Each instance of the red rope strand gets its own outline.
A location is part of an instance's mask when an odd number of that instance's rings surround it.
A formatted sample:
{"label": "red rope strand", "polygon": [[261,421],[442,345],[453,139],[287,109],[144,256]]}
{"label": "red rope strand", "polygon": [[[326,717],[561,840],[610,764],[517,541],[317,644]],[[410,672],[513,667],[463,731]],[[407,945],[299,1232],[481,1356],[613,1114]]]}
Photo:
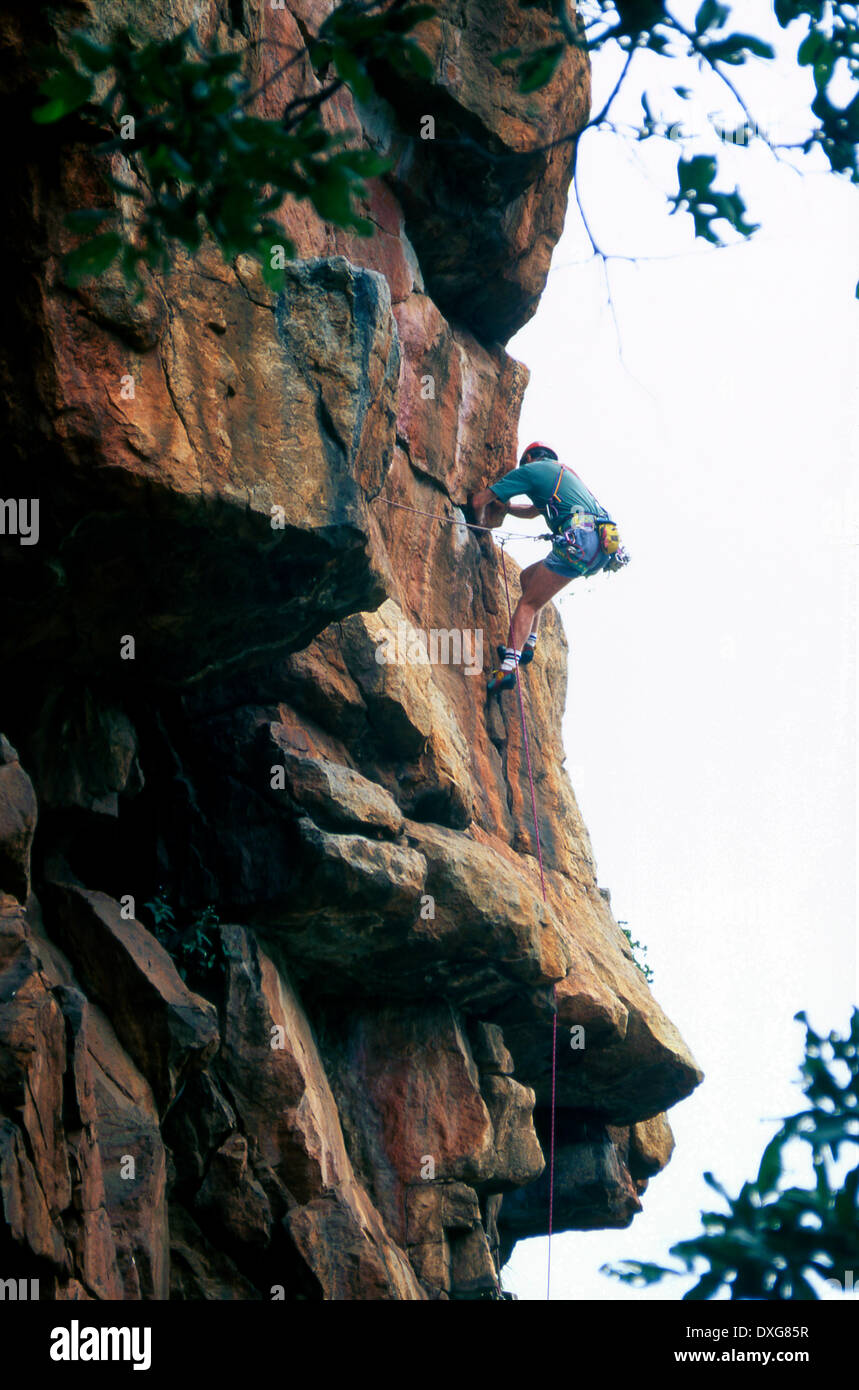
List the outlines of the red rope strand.
{"label": "red rope strand", "polygon": [[[547,1301],[551,1298],[551,1243],[553,1224],[553,1213],[555,1154],[556,1070],[557,1046],[557,1021],[556,988],[553,983],[553,1003],[555,1007],[553,1015],[551,1081],[548,1236],[547,1271]],[[518,660],[515,665],[516,684],[522,732],[530,790],[533,820],[539,867],[542,898],[545,905],[547,900],[544,870],[537,812],[534,779],[525,716],[519,665]],[[505,593],[510,629],[508,636],[509,646],[515,650],[512,629],[512,613],[503,541],[500,547]]]}
{"label": "red rope strand", "polygon": [[[550,1136],[547,1280],[547,1301],[551,1295],[551,1241],[553,1229],[553,1204],[554,1198],[557,1031],[556,987],[553,983],[553,1003],[554,1007],[552,1038]],[[446,524],[464,526],[470,529],[491,532],[502,538],[500,542],[502,569],[510,630],[509,639],[512,646],[512,613],[504,549],[505,538],[510,537],[521,539],[551,539],[551,533],[547,536],[520,536],[513,532],[501,532],[492,528],[450,518],[395,502],[379,495],[376,499],[390,506]],[[524,750],[525,752],[543,903],[547,902],[545,877],[537,811],[534,778],[525,715],[519,666],[517,661],[515,665],[516,684]]]}

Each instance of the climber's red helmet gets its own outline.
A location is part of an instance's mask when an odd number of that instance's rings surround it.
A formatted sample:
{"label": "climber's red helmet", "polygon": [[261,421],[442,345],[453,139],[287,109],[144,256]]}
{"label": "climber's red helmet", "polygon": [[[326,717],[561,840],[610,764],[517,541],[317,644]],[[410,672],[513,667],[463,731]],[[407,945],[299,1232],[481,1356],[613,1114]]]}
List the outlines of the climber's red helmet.
{"label": "climber's red helmet", "polygon": [[547,444],[541,441],[532,441],[525,449],[522,453],[519,462],[519,466],[535,461],[542,458],[548,458],[559,462],[559,457],[553,448]]}

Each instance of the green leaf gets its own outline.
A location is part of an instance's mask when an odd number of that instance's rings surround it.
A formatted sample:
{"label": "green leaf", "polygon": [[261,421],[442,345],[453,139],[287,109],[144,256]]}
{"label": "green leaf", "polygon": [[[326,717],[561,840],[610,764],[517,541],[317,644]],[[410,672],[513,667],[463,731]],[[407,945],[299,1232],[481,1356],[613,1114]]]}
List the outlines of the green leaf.
{"label": "green leaf", "polygon": [[712,1172],[707,1171],[702,1175],[705,1182],[730,1204],[731,1199],[728,1193],[718,1180],[717,1180]]}
{"label": "green leaf", "polygon": [[666,1276],[680,1276],[683,1272],[649,1262],[642,1262],[631,1260],[623,1260],[617,1266],[605,1265],[601,1267],[600,1272],[609,1276],[616,1278],[622,1282],[642,1286],[649,1286],[659,1282]]}
{"label": "green leaf", "polygon": [[725,1281],[722,1270],[711,1270],[702,1275],[698,1283],[685,1293],[681,1301],[700,1301],[709,1299],[717,1292]]}
{"label": "green leaf", "polygon": [[309,41],[307,50],[310,63],[316,71],[322,70],[330,64],[332,59],[332,46],[328,41],[317,39]]}
{"label": "green leaf", "polygon": [[753,35],[737,33],[722,40],[710,42],[704,50],[708,59],[713,62],[722,62],[732,65],[744,64],[748,52],[765,59],[774,59],[776,50],[768,43]]}
{"label": "green leaf", "polygon": [[730,16],[730,7],[715,0],[703,0],[695,18],[695,30],[700,37],[710,28],[722,28]]}
{"label": "green leaf", "polygon": [[69,42],[83,64],[90,72],[99,73],[104,71],[111,66],[114,56],[112,47],[100,44],[94,41],[82,32],[76,32],[69,35]]}
{"label": "green leaf", "polygon": [[435,72],[434,64],[426,53],[415,43],[409,43],[404,46],[404,54],[407,64],[418,77],[428,81],[434,78]]}
{"label": "green leaf", "polygon": [[781,27],[785,28],[796,19],[807,15],[808,9],[805,0],[775,0],[774,8],[777,21]]}
{"label": "green leaf", "polygon": [[89,100],[92,92],[92,80],[70,67],[48,77],[39,87],[39,93],[47,99],[44,105],[33,110],[32,119],[39,124],[49,124],[61,119]]}
{"label": "green leaf", "polygon": [[557,43],[542,48],[522,62],[519,69],[519,92],[524,94],[538,90],[547,84],[552,78],[566,46],[562,43]]}
{"label": "green leaf", "polygon": [[119,179],[108,173],[106,176],[106,180],[109,186],[117,192],[125,196],[130,196],[142,200],[146,196],[139,186],[129,184]]}
{"label": "green leaf", "polygon": [[66,214],[65,223],[70,229],[83,232],[91,230],[93,226],[116,215],[116,208],[89,208],[75,210]]}
{"label": "green leaf", "polygon": [[437,16],[437,11],[434,6],[421,4],[407,7],[399,12],[392,12],[380,17],[384,30],[388,32],[407,33],[422,23]]}
{"label": "green leaf", "polygon": [[368,101],[373,97],[374,88],[363,63],[346,45],[340,44],[333,49],[332,60],[338,73],[348,85],[360,101]]}
{"label": "green leaf", "polygon": [[506,63],[519,59],[522,55],[522,50],[518,47],[511,47],[494,54],[490,60],[493,65],[497,67],[501,67]]}
{"label": "green leaf", "polygon": [[67,284],[74,288],[84,279],[99,275],[105,271],[116,258],[123,244],[121,236],[116,232],[107,232],[93,238],[70,253],[65,258],[64,274]]}
{"label": "green leaf", "polygon": [[614,27],[612,34],[625,35],[635,39],[655,26],[666,21],[666,9],[664,0],[614,0],[614,7],[619,17],[619,23]]}
{"label": "green leaf", "polygon": [[242,52],[216,54],[209,57],[208,64],[211,72],[216,75],[225,75],[238,73],[241,68],[243,57]]}
{"label": "green leaf", "polygon": [[350,185],[342,174],[338,175],[332,166],[321,176],[310,191],[310,198],[316,210],[324,220],[332,222],[336,225],[347,225],[353,216]]}
{"label": "green leaf", "polygon": [[680,155],[678,162],[678,176],[680,189],[684,192],[692,189],[699,194],[703,194],[709,190],[717,171],[717,162],[714,157],[706,155],[696,155],[687,159]]}
{"label": "green leaf", "polygon": [[777,56],[774,47],[769,43],[753,35],[736,36],[743,39],[746,48],[754,55],[763,59],[772,60]]}
{"label": "green leaf", "polygon": [[800,1272],[796,1272],[791,1275],[792,1285],[792,1299],[798,1301],[818,1301],[818,1295],[807,1279]]}
{"label": "green leaf", "polygon": [[776,1190],[782,1170],[782,1149],[784,1142],[783,1134],[779,1132],[770,1140],[765,1149],[760,1162],[756,1183],[761,1192],[765,1194]]}
{"label": "green leaf", "polygon": [[817,31],[812,29],[801,43],[797,51],[797,61],[800,66],[807,66],[816,65],[827,51],[829,46],[825,37]]}
{"label": "green leaf", "polygon": [[[834,1204],[834,1211],[837,1220],[846,1227],[850,1228],[856,1225],[857,1207],[857,1192],[859,1192],[859,1166],[849,1173],[845,1180],[842,1192],[837,1195]],[[857,286],[857,297],[859,297],[859,286]]]}
{"label": "green leaf", "polygon": [[347,167],[363,177],[373,177],[385,172],[392,166],[393,160],[391,156],[383,156],[372,150],[366,149],[347,149],[334,156],[332,160]]}

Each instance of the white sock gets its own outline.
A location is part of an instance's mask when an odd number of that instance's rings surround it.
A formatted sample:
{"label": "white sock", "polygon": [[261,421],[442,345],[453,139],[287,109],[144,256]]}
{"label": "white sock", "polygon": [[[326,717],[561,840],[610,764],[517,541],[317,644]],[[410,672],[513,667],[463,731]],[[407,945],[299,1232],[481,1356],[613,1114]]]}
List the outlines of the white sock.
{"label": "white sock", "polygon": [[537,637],[537,632],[531,632],[526,640],[526,645],[531,645],[532,647],[536,645]]}
{"label": "white sock", "polygon": [[513,671],[519,662],[521,654],[522,653],[513,648],[508,647],[504,648],[505,654],[500,667],[500,671]]}

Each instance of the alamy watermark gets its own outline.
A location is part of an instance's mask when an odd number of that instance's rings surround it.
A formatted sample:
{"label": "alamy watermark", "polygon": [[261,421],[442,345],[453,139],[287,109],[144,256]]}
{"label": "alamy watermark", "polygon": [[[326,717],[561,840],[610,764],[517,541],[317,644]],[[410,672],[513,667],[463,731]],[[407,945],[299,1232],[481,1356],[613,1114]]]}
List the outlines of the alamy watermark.
{"label": "alamy watermark", "polygon": [[54,1361],[132,1361],[134,1371],[151,1369],[151,1328],[134,1326],[81,1326],[78,1319],[73,1319],[68,1327],[60,1326],[51,1329],[50,1359]]}
{"label": "alamy watermark", "polygon": [[0,1300],[5,1301],[11,1300],[18,1301],[39,1301],[39,1278],[12,1278],[4,1279],[0,1278]]}
{"label": "alamy watermark", "polygon": [[483,629],[418,629],[405,622],[398,622],[396,629],[383,628],[377,640],[375,659],[378,664],[413,665],[450,665],[463,667],[465,675],[477,675],[483,672]]}
{"label": "alamy watermark", "polygon": [[20,545],[35,545],[39,538],[39,499],[17,498],[0,499],[0,536],[18,535]]}

